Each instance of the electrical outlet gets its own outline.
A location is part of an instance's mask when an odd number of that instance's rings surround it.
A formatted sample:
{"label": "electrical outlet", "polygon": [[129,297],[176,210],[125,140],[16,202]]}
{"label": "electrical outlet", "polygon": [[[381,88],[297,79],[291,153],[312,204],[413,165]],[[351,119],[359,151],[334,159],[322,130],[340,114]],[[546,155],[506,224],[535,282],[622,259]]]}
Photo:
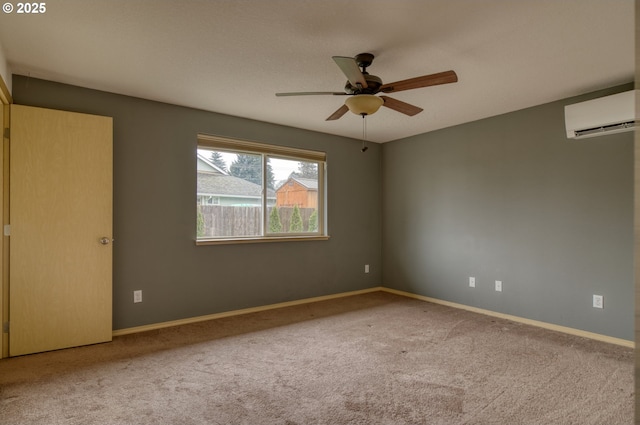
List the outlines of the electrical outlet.
{"label": "electrical outlet", "polygon": [[475,277],[469,277],[469,287],[474,288],[475,288],[476,284]]}
{"label": "electrical outlet", "polygon": [[604,308],[603,301],[603,296],[601,295],[593,295],[593,307],[596,308],[602,309]]}
{"label": "electrical outlet", "polygon": [[135,290],[133,293],[133,301],[134,303],[138,303],[142,302],[142,290]]}
{"label": "electrical outlet", "polygon": [[495,283],[495,291],[500,292],[502,292],[502,281],[496,280]]}
{"label": "electrical outlet", "polygon": [[364,267],[364,271],[365,273],[369,273],[369,266],[367,263]]}

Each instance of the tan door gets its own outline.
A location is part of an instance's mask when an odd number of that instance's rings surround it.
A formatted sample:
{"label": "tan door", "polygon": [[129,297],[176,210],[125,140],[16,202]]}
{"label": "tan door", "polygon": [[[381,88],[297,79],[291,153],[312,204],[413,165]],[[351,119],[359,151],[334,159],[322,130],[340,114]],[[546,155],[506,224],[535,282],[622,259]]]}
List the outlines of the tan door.
{"label": "tan door", "polygon": [[9,354],[13,356],[108,341],[112,336],[112,118],[22,106],[11,105],[10,165],[10,234],[9,309],[10,321]]}

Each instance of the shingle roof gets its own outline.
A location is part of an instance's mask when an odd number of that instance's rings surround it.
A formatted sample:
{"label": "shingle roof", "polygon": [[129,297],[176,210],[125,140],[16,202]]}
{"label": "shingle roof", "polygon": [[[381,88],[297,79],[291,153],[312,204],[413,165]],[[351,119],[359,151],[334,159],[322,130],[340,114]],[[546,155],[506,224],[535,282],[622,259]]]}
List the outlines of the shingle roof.
{"label": "shingle roof", "polygon": [[[243,179],[229,175],[216,174],[207,172],[199,171],[197,174],[197,191],[200,195],[223,196],[235,196],[260,197],[262,190],[261,186]],[[275,198],[275,191],[269,188],[266,195],[270,198]]]}
{"label": "shingle roof", "polygon": [[312,179],[297,177],[289,177],[288,179],[278,186],[278,189],[286,184],[287,182],[291,180],[295,180],[306,188],[310,190],[318,190],[318,183],[317,179]]}
{"label": "shingle roof", "polygon": [[305,178],[293,177],[294,181],[295,180],[304,186],[308,189],[318,190],[318,183],[317,179],[311,179]]}

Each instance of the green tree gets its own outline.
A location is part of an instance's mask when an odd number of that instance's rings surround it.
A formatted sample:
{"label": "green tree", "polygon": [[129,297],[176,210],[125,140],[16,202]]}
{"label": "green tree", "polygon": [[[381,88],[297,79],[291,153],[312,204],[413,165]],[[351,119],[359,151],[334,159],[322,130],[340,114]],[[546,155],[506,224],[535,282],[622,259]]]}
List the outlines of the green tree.
{"label": "green tree", "polygon": [[275,189],[275,177],[273,171],[272,165],[268,163],[267,164],[267,187],[271,189]]}
{"label": "green tree", "polygon": [[311,214],[309,218],[308,231],[311,232],[317,232],[318,230],[318,217],[317,210],[314,210],[312,214]]}
{"label": "green tree", "polygon": [[205,227],[204,218],[200,207],[197,210],[197,236],[200,237],[204,236],[205,231]]}
{"label": "green tree", "polygon": [[269,232],[272,233],[281,233],[282,231],[282,225],[277,207],[274,206],[271,210],[269,217]]}
{"label": "green tree", "polygon": [[297,204],[295,204],[291,219],[290,227],[289,232],[294,232],[298,233],[303,231],[303,224],[302,219],[299,208],[298,208]]}
{"label": "green tree", "polygon": [[[238,154],[236,158],[231,165],[229,170],[231,175],[241,178],[259,185],[262,185],[262,159],[261,155],[247,154]],[[275,189],[275,180],[272,167],[269,163],[267,166],[267,179],[266,186],[271,189]]]}
{"label": "green tree", "polygon": [[220,168],[225,172],[228,172],[226,163],[223,158],[220,152],[218,151],[211,151],[211,154],[209,160],[214,164]]}
{"label": "green tree", "polygon": [[254,183],[260,185],[262,184],[262,165],[261,156],[257,155],[243,154],[238,154],[236,158],[231,165],[229,170],[231,175],[235,176]]}
{"label": "green tree", "polygon": [[318,172],[317,163],[301,161],[298,163],[298,167],[297,171],[293,171],[290,175],[290,177],[296,177],[314,179],[318,179]]}

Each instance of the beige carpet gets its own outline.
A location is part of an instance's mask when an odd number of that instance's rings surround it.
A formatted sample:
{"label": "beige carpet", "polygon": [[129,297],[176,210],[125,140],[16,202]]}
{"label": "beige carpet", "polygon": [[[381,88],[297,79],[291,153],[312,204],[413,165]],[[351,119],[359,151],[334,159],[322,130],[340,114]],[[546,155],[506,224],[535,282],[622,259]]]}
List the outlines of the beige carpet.
{"label": "beige carpet", "polygon": [[368,294],[115,338],[112,343],[0,360],[0,424],[424,424],[633,424],[633,350],[385,293]]}

